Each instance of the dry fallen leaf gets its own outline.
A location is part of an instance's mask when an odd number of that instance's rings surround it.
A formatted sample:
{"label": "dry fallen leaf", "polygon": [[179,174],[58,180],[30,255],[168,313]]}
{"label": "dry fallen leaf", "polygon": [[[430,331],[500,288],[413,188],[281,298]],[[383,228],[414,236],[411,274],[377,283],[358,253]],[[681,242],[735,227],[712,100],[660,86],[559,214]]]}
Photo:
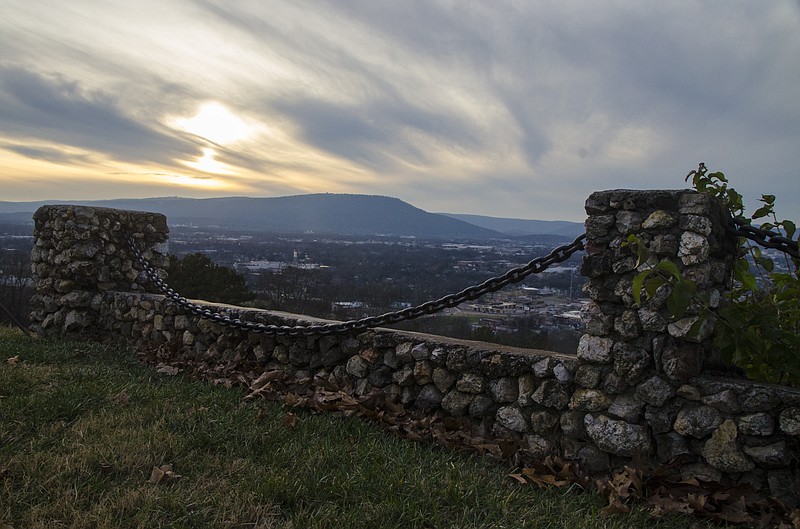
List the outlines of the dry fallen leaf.
{"label": "dry fallen leaf", "polygon": [[16,365],[20,360],[18,355],[7,359],[6,363],[13,366],[14,365]]}
{"label": "dry fallen leaf", "polygon": [[284,374],[280,371],[274,370],[272,371],[268,371],[263,373],[251,383],[249,387],[250,391],[257,391],[268,383],[280,379]]}
{"label": "dry fallen leaf", "polygon": [[148,482],[155,484],[172,481],[182,477],[171,469],[174,467],[170,464],[166,464],[159,467],[154,466],[152,470],[151,475]]}
{"label": "dry fallen leaf", "polygon": [[526,479],[521,475],[523,474],[516,473],[512,473],[508,475],[508,476],[514,479],[523,485],[527,484],[527,483]]}
{"label": "dry fallen leaf", "polygon": [[127,391],[128,390],[123,389],[123,390],[113,396],[109,397],[109,400],[117,404],[125,404],[129,402],[131,398]]}
{"label": "dry fallen leaf", "polygon": [[289,412],[284,420],[284,424],[288,429],[292,430],[296,428],[300,421],[299,417],[296,414]]}
{"label": "dry fallen leaf", "polygon": [[156,367],[156,371],[159,373],[166,374],[172,376],[176,375],[181,372],[181,369],[173,366],[167,365],[163,363],[159,363]]}

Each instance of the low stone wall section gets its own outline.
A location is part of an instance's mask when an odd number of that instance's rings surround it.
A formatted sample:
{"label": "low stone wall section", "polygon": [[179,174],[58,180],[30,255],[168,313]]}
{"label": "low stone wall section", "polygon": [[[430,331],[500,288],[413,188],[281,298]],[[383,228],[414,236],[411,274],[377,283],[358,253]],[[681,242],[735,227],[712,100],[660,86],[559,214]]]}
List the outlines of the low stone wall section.
{"label": "low stone wall section", "polygon": [[[564,436],[560,419],[569,409],[572,384],[578,364],[577,357],[544,351],[526,350],[388,329],[374,329],[352,337],[342,335],[299,337],[259,335],[220,325],[192,314],[183,314],[170,302],[160,295],[107,292],[99,308],[105,319],[100,324],[105,333],[127,339],[137,347],[157,352],[159,359],[222,378],[238,370],[282,370],[300,379],[320,377],[341,387],[352,387],[358,396],[377,388],[407,406],[472,419],[489,431],[527,436],[527,444],[537,457],[558,453]],[[230,317],[264,324],[283,325],[330,323],[324,320],[299,318],[294,315],[215,304],[208,305]]]}

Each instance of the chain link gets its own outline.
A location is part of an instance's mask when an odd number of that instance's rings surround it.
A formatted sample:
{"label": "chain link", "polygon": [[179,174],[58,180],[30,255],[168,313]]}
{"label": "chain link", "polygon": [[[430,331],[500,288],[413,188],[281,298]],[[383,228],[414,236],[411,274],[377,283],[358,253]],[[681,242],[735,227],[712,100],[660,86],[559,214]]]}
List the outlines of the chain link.
{"label": "chain link", "polygon": [[773,230],[768,230],[755,227],[749,224],[748,219],[738,217],[733,219],[729,231],[737,236],[749,239],[766,248],[775,249],[779,250],[799,260],[800,256],[798,252],[798,242],[786,237],[780,233]]}
{"label": "chain link", "polygon": [[510,270],[501,276],[493,277],[478,285],[471,286],[457,293],[447,295],[439,299],[426,302],[420,305],[381,315],[346,322],[315,325],[283,326],[244,321],[221,314],[218,310],[196,304],[181,296],[169,287],[145,258],[137,246],[133,237],[127,233],[126,238],[131,251],[148,279],[170,300],[187,311],[218,324],[260,334],[292,336],[322,336],[336,334],[353,334],[372,328],[414,319],[439,312],[501,289],[510,284],[518,282],[532,274],[541,273],[552,265],[566,261],[571,256],[584,248],[585,233],[571,243],[557,247],[546,256],[535,258],[525,265]]}

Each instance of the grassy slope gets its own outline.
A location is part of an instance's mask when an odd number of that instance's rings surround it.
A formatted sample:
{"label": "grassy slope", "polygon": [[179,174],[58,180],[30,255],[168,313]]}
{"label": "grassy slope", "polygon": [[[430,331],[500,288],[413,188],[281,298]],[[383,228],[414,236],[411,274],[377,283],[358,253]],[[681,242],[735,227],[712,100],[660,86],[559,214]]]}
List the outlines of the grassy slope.
{"label": "grassy slope", "polygon": [[[647,526],[674,528],[696,526],[696,520],[676,517],[652,521],[639,511],[627,516],[604,517],[599,514],[602,498],[575,490],[538,490],[518,485],[507,477],[507,470],[492,463],[397,439],[360,420],[302,413],[297,427],[286,427],[286,413],[280,405],[267,402],[242,402],[242,392],[160,374],[138,363],[130,353],[87,343],[37,340],[0,327],[0,528],[77,527],[255,527],[268,528],[347,527],[636,527]],[[171,463],[181,479],[149,484],[152,467]]]}

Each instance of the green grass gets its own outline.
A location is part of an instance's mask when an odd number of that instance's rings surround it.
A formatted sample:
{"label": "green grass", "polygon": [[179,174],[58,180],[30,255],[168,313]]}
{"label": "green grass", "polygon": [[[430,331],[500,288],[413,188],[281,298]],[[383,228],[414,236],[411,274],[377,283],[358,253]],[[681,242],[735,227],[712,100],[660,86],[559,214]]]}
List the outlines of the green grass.
{"label": "green grass", "polygon": [[[675,517],[659,520],[648,519],[642,511],[610,517],[599,515],[603,499],[575,488],[544,490],[519,485],[506,476],[510,470],[486,461],[399,439],[362,420],[300,413],[300,422],[293,430],[285,427],[286,412],[280,405],[265,401],[243,402],[241,391],[155,373],[152,368],[139,364],[129,351],[82,342],[30,339],[20,333],[0,327],[0,528],[207,527],[253,528],[448,527],[458,528],[521,527],[653,527],[676,528],[696,526],[696,519]],[[152,467],[170,463],[181,479],[149,484]],[[17,364],[6,361],[18,356]]]}

